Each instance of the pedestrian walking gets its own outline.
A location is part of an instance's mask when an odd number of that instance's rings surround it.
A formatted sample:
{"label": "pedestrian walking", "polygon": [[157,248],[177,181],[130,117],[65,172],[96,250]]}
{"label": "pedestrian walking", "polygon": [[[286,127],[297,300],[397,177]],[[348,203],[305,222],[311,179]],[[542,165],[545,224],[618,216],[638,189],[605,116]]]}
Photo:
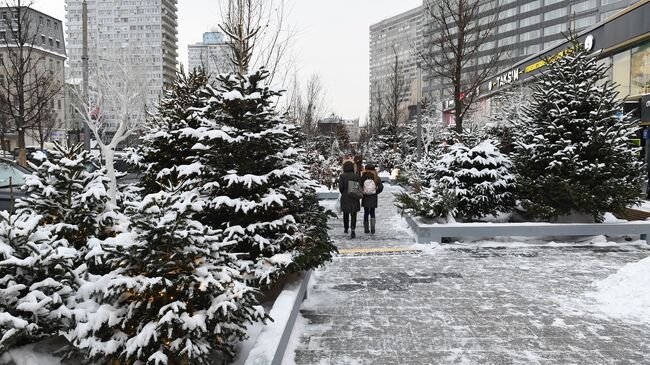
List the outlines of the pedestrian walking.
{"label": "pedestrian walking", "polygon": [[363,188],[363,192],[362,205],[364,209],[364,233],[369,234],[367,233],[375,234],[376,230],[376,210],[378,207],[378,196],[383,190],[383,185],[374,165],[368,164],[362,173],[361,180],[361,185]]}
{"label": "pedestrian walking", "polygon": [[350,160],[343,161],[343,172],[340,176],[339,181],[339,190],[341,194],[340,203],[342,213],[343,211],[344,231],[346,234],[350,231],[351,239],[356,237],[355,231],[357,218],[357,214],[360,210],[360,200],[363,196],[363,193],[359,175],[355,173],[355,166],[354,162]]}

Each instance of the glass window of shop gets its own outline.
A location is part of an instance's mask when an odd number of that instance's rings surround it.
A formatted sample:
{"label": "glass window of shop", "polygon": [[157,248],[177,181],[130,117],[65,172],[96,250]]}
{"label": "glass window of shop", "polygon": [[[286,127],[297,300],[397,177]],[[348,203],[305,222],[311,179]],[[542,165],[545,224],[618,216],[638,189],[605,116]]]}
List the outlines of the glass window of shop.
{"label": "glass window of shop", "polygon": [[640,46],[631,49],[631,79],[630,84],[631,88],[630,93],[632,95],[650,94],[650,41]]}
{"label": "glass window of shop", "polygon": [[617,90],[619,93],[618,98],[624,98],[630,95],[630,61],[631,57],[630,50],[625,51],[620,53],[613,56],[612,61],[612,81],[617,84]]}

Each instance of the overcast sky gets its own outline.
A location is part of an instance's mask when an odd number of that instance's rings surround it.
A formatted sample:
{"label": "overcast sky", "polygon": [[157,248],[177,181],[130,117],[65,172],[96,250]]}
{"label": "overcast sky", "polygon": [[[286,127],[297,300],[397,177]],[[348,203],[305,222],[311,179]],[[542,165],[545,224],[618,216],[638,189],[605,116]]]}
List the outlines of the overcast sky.
{"label": "overcast sky", "polygon": [[[306,80],[313,73],[319,74],[324,82],[328,92],[328,110],[341,115],[346,118],[362,118],[362,123],[368,111],[369,45],[369,26],[388,17],[413,8],[421,4],[423,0],[293,0],[290,16],[290,27],[296,31],[294,53],[300,77]],[[187,63],[187,45],[201,41],[202,33],[216,27],[220,18],[218,0],[179,0],[179,62]],[[65,19],[64,0],[35,0],[35,8],[63,20]]]}

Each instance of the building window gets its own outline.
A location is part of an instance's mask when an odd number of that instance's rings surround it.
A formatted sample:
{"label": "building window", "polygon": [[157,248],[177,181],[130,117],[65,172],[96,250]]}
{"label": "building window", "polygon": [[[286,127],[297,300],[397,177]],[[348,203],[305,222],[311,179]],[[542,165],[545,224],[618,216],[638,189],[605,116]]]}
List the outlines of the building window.
{"label": "building window", "polygon": [[562,0],[545,0],[544,2],[545,6],[547,6],[558,3],[564,1]]}
{"label": "building window", "polygon": [[621,0],[601,0],[601,6],[603,6],[619,2]]}
{"label": "building window", "polygon": [[57,49],[60,49],[61,47],[60,41],[58,40],[57,39],[56,44]]}
{"label": "building window", "polygon": [[541,35],[541,30],[537,29],[531,31],[520,34],[520,42],[523,42],[539,38]]}
{"label": "building window", "polygon": [[584,1],[571,5],[571,13],[577,13],[589,10],[596,10],[597,8],[597,0],[586,0],[588,1]]}
{"label": "building window", "polygon": [[42,25],[44,24],[44,20],[42,16],[39,16],[39,24]]}
{"label": "building window", "polygon": [[504,10],[503,9],[499,15],[499,19],[504,19],[517,15],[517,8],[515,7],[513,8],[511,8]]}
{"label": "building window", "polygon": [[544,34],[545,36],[549,36],[558,34],[567,30],[567,25],[563,23],[562,24],[558,24],[544,28]]}
{"label": "building window", "polygon": [[57,101],[57,106],[58,110],[61,110],[62,104],[61,106],[61,101],[59,98]]}
{"label": "building window", "polygon": [[50,28],[51,26],[51,20],[49,19],[47,19],[47,27]]}
{"label": "building window", "polygon": [[502,33],[514,30],[517,28],[517,23],[516,21],[508,23],[504,24],[503,24],[498,27],[498,32],[501,33]]}
{"label": "building window", "polygon": [[517,39],[517,36],[515,35],[513,36],[507,37],[499,39],[498,42],[498,46],[501,47],[509,45],[516,43]]}
{"label": "building window", "polygon": [[541,19],[541,16],[539,15],[535,15],[522,19],[520,22],[520,26],[521,28],[539,23]]}
{"label": "building window", "polygon": [[533,45],[521,48],[520,51],[520,56],[528,56],[536,53],[540,51],[540,46],[539,44],[535,44]]}
{"label": "building window", "polygon": [[54,24],[54,29],[57,30],[58,30],[58,24],[56,21]]}
{"label": "building window", "polygon": [[605,12],[600,15],[600,21],[604,20],[609,17],[617,13],[618,13],[619,10],[613,10],[611,11]]}
{"label": "building window", "polygon": [[630,95],[630,58],[631,60],[630,49],[621,53],[617,54],[613,56],[612,73],[612,81],[617,84],[617,90],[619,93],[618,98],[624,98]]}
{"label": "building window", "polygon": [[46,38],[43,34],[41,37],[41,42],[42,44],[46,44]]}
{"label": "building window", "polygon": [[0,32],[0,40],[4,40],[2,41],[6,40],[6,33],[7,32],[4,31]]}
{"label": "building window", "polygon": [[646,43],[638,47],[633,48],[631,51],[631,89],[630,94],[633,95],[645,94],[650,93],[650,42],[646,42]]}
{"label": "building window", "polygon": [[49,46],[52,47],[54,46],[54,43],[52,38],[49,38]]}
{"label": "building window", "polygon": [[3,12],[1,13],[2,15],[2,19],[5,20],[7,19],[7,12]]}
{"label": "building window", "polygon": [[577,29],[581,29],[595,24],[596,22],[596,16],[594,15],[592,16],[584,17],[577,19],[574,22],[574,26],[573,26],[577,31]]}
{"label": "building window", "polygon": [[530,11],[540,8],[541,4],[541,0],[537,0],[521,5],[520,8],[520,13],[524,13]]}
{"label": "building window", "polygon": [[555,10],[548,12],[544,14],[544,20],[547,21],[559,18],[567,15],[567,9],[565,8],[560,8]]}

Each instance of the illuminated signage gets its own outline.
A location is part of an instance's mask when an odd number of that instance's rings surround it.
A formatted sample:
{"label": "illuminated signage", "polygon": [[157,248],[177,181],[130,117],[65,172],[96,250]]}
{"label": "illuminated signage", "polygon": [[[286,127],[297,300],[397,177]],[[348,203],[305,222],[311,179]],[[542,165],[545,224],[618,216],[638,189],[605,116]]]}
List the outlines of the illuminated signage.
{"label": "illuminated signage", "polygon": [[489,90],[491,91],[495,88],[510,84],[519,80],[520,71],[518,68],[513,70],[509,71],[502,75],[498,77],[493,81],[490,81],[488,85]]}

